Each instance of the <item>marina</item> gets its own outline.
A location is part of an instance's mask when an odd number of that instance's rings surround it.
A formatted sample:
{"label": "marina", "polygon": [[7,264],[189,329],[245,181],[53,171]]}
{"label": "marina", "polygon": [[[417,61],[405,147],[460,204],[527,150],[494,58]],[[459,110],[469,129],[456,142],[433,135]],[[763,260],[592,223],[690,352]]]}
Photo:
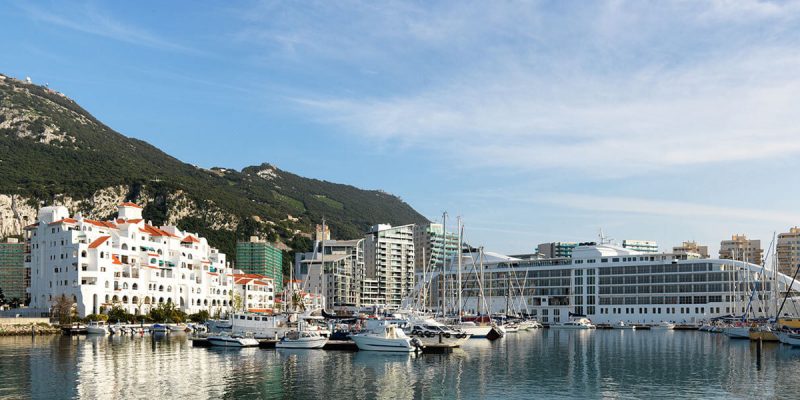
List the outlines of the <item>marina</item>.
{"label": "marina", "polygon": [[[800,367],[800,349],[777,343],[764,343],[760,366],[755,356],[756,342],[728,340],[724,335],[693,331],[649,330],[563,330],[541,329],[521,332],[496,341],[472,340],[448,354],[396,354],[371,352],[250,348],[203,348],[194,346],[187,335],[103,336],[96,335],[0,338],[0,368],[8,372],[0,376],[0,396],[63,399],[79,397],[108,398],[122,391],[134,398],[171,397],[273,397],[350,399],[483,398],[501,392],[509,399],[521,399],[533,396],[552,398],[654,397],[725,398],[775,397],[783,393],[791,393],[797,382],[793,375],[784,373]],[[173,371],[195,370],[176,381]],[[52,385],[37,384],[46,380]]]}

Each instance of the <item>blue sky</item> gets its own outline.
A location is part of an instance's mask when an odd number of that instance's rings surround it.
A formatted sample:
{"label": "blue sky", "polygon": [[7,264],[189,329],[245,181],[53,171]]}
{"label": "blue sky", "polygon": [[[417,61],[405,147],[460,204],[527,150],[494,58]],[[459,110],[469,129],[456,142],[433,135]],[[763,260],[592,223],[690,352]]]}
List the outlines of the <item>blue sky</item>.
{"label": "blue sky", "polygon": [[663,249],[692,238],[716,249],[723,238],[742,232],[768,243],[773,234],[800,223],[798,173],[800,166],[800,2],[730,1],[628,1],[436,2],[237,2],[212,4],[191,2],[8,2],[0,10],[0,73],[30,78],[67,94],[120,133],[145,140],[185,161],[205,167],[218,166],[239,168],[267,161],[297,174],[396,193],[432,220],[444,211],[465,217],[467,240],[492,250],[511,253],[531,251],[539,241],[593,240],[601,227],[614,239],[656,239]]}

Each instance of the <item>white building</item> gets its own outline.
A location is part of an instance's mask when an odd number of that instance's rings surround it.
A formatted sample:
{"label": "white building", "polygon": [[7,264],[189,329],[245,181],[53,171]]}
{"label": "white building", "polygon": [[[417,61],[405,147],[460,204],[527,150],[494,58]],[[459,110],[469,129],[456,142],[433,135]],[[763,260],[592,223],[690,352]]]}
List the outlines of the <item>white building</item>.
{"label": "white building", "polygon": [[66,295],[74,300],[80,317],[119,305],[134,314],[144,314],[159,303],[172,302],[187,314],[205,310],[212,314],[228,310],[233,288],[232,271],[228,271],[224,254],[209,246],[206,239],[171,226],[155,227],[143,220],[141,206],[125,202],[118,207],[118,219],[111,221],[100,221],[84,218],[79,214],[70,219],[67,209],[61,206],[45,207],[39,211],[37,223],[26,228],[30,244],[31,308],[49,308],[56,297]]}
{"label": "white building", "polygon": [[[362,306],[385,306],[389,308],[399,308],[402,304],[403,299],[411,294],[414,288],[415,254],[413,232],[414,224],[393,227],[387,224],[375,225],[367,234],[364,243],[365,265],[365,283],[373,284],[373,280],[377,281],[377,296],[373,297],[371,292],[369,297],[376,300],[376,304],[370,304],[362,299]],[[366,292],[366,287],[361,293]]]}
{"label": "white building", "polygon": [[[274,287],[274,283],[271,278],[257,274],[252,274],[234,273],[233,275],[235,292],[241,300],[241,309],[232,311],[245,311],[252,312],[269,313],[273,311],[275,298]],[[233,307],[235,309],[235,300]]]}

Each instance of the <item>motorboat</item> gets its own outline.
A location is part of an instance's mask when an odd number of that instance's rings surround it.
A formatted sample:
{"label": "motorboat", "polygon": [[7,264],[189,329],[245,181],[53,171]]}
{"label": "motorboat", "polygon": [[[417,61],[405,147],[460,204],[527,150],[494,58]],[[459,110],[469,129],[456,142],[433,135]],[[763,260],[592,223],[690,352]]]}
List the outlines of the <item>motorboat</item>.
{"label": "motorboat", "polygon": [[360,351],[401,352],[409,353],[418,349],[423,344],[417,339],[413,339],[409,337],[395,324],[383,321],[383,323],[378,324],[371,329],[361,333],[351,335],[351,339],[355,342]]}
{"label": "motorboat", "polygon": [[171,332],[178,333],[182,332],[186,332],[187,328],[187,326],[183,324],[167,324],[167,329]]}
{"label": "motorboat", "polygon": [[578,318],[560,324],[556,324],[550,325],[550,329],[569,329],[573,330],[592,329],[596,329],[596,326],[592,324],[588,318]]}
{"label": "motorboat", "polygon": [[535,320],[523,320],[525,321],[521,321],[518,325],[520,330],[526,330],[537,329],[544,328],[542,324]]}
{"label": "motorboat", "polygon": [[486,339],[492,330],[493,326],[488,324],[486,325],[479,325],[474,322],[468,321],[452,326],[455,328],[464,332],[474,339],[481,338]]}
{"label": "motorboat", "polygon": [[164,324],[153,324],[149,330],[153,333],[168,333],[170,330],[168,326]]}
{"label": "motorboat", "polygon": [[105,321],[90,321],[86,328],[87,333],[90,334],[109,335],[109,330],[108,326]]}
{"label": "motorboat", "polygon": [[411,319],[411,324],[403,331],[413,338],[418,338],[424,345],[437,344],[444,344],[460,346],[470,338],[470,334],[463,331],[451,328],[433,319]]}
{"label": "motorboat", "polygon": [[300,331],[289,331],[280,341],[276,343],[276,348],[299,349],[322,349],[328,341],[328,337],[321,336],[318,332],[314,331],[298,330]]}
{"label": "motorboat", "polygon": [[520,329],[519,325],[515,324],[507,324],[502,326],[504,327],[506,333],[517,333]]}
{"label": "motorboat", "polygon": [[633,325],[630,325],[625,323],[625,322],[621,320],[611,325],[613,329],[630,330],[634,330],[637,328]]}
{"label": "motorboat", "polygon": [[666,321],[662,321],[662,322],[650,326],[651,331],[652,330],[673,330],[675,326],[675,324]]}
{"label": "motorboat", "polygon": [[228,347],[256,347],[260,344],[257,340],[251,337],[246,337],[239,335],[230,335],[226,333],[221,333],[223,334],[211,335],[207,337],[208,342],[213,346]]}

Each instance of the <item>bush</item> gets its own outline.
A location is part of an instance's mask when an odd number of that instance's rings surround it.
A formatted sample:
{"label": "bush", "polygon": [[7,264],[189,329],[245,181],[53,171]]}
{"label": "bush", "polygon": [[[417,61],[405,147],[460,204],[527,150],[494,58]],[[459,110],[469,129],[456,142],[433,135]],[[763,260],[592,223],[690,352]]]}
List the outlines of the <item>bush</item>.
{"label": "bush", "polygon": [[188,320],[192,322],[198,323],[202,323],[210,319],[210,317],[209,312],[205,310],[202,310],[197,313],[192,314],[188,315]]}
{"label": "bush", "polygon": [[96,321],[108,321],[109,317],[108,315],[102,314],[89,314],[84,318],[85,322]]}
{"label": "bush", "polygon": [[127,322],[135,320],[135,317],[120,306],[113,306],[108,312],[106,316],[108,321],[117,322]]}
{"label": "bush", "polygon": [[173,303],[167,302],[169,303],[161,303],[155,308],[151,309],[147,317],[154,322],[169,322],[180,323],[185,322],[187,317],[186,313],[176,308],[177,307]]}

